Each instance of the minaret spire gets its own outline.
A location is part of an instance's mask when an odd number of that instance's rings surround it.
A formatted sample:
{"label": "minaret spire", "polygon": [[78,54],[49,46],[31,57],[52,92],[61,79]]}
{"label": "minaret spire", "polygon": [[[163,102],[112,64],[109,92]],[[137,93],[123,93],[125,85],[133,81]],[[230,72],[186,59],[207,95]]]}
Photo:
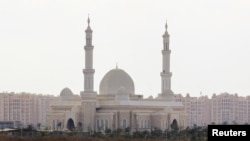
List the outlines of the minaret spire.
{"label": "minaret spire", "polygon": [[165,33],[163,35],[163,44],[164,50],[169,50],[169,35],[167,30],[168,26],[166,21],[165,28]]}
{"label": "minaret spire", "polygon": [[167,24],[167,20],[165,26],[166,31],[167,31],[168,25]]}
{"label": "minaret spire", "polygon": [[90,20],[89,15],[88,13],[88,18],[87,23],[88,21],[88,27],[90,24]]}
{"label": "minaret spire", "polygon": [[161,81],[161,92],[162,96],[166,97],[170,100],[173,100],[173,93],[171,89],[171,79],[172,73],[170,71],[170,57],[171,51],[169,47],[169,35],[167,30],[168,26],[166,22],[165,27],[165,31],[162,37],[163,37],[163,42],[162,59],[162,64]]}

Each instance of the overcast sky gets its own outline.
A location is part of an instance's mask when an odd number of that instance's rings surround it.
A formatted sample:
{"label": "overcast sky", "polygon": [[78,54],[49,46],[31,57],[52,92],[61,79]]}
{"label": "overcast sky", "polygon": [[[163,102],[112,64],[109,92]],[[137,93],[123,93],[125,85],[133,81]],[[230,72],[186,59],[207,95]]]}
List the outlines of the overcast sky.
{"label": "overcast sky", "polygon": [[160,74],[162,66],[161,51],[163,47],[162,36],[165,30],[165,23],[168,22],[168,31],[170,35],[171,62],[172,82],[172,89],[174,93],[180,93],[185,96],[188,92],[191,96],[208,95],[209,97],[214,93],[219,94],[225,92],[242,96],[250,95],[250,0],[244,0],[70,0],[0,0],[0,91],[17,92],[24,92],[59,95],[60,91],[65,87],[69,87],[75,94],[79,94],[83,89],[84,47],[88,13],[90,17],[90,23],[93,33],[95,80],[94,89],[98,92],[100,82],[104,75],[118,64],[118,68],[125,70],[134,80],[136,94],[143,94],[145,98],[151,95],[155,97],[161,90],[161,79]]}

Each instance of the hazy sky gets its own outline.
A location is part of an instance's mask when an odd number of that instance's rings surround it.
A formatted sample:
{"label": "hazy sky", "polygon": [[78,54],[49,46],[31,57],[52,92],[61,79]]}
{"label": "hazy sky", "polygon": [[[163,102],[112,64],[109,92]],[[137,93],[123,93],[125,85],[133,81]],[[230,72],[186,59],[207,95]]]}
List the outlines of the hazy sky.
{"label": "hazy sky", "polygon": [[161,79],[160,74],[162,66],[162,36],[165,30],[165,23],[168,22],[168,31],[170,35],[171,60],[172,82],[172,90],[185,96],[187,92],[192,96],[206,95],[210,96],[214,93],[218,94],[226,92],[243,96],[250,95],[250,0],[244,0],[0,0],[0,91],[17,92],[24,92],[58,95],[64,87],[69,87],[75,94],[79,94],[83,89],[84,48],[85,42],[85,30],[87,26],[87,18],[89,13],[93,32],[95,83],[94,90],[99,91],[99,84],[103,76],[118,63],[118,67],[126,71],[133,78],[135,85],[135,92],[146,97],[150,95],[156,96],[161,90]]}

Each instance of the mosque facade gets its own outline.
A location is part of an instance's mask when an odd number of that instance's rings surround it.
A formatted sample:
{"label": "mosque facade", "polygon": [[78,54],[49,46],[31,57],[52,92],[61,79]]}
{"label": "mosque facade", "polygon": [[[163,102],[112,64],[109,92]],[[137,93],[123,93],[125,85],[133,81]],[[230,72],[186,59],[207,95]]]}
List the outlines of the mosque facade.
{"label": "mosque facade", "polygon": [[171,129],[171,124],[176,120],[179,128],[183,128],[187,127],[187,114],[185,113],[185,109],[182,102],[175,101],[174,94],[171,89],[171,78],[172,74],[170,71],[170,57],[171,51],[169,47],[169,35],[167,29],[167,23],[165,26],[165,31],[163,35],[162,64],[162,72],[160,73],[161,79],[161,93],[156,97],[143,98],[143,95],[135,94],[135,86],[133,80],[127,72],[119,68],[113,69],[106,73],[102,79],[99,86],[99,94],[94,89],[94,76],[95,70],[93,67],[93,51],[94,47],[92,43],[92,30],[90,26],[90,20],[88,17],[88,26],[85,31],[86,35],[86,45],[84,46],[85,52],[85,68],[83,69],[84,81],[84,90],[80,92],[80,95],[74,95],[69,88],[65,88],[61,91],[59,100],[51,102],[50,111],[47,116],[47,124],[50,129],[55,130],[59,128],[61,130],[67,130],[78,129],[84,132],[95,131],[103,131],[107,129],[115,130],[118,129],[130,129],[130,131],[142,131],[146,130],[150,131],[154,128],[158,128],[162,130]]}

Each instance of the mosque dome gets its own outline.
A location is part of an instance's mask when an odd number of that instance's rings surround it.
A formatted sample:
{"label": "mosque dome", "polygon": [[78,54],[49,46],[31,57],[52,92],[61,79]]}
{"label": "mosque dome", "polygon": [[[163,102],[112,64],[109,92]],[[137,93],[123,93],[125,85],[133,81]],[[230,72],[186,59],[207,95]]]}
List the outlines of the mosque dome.
{"label": "mosque dome", "polygon": [[60,92],[60,96],[72,96],[73,95],[72,91],[68,88],[67,87],[65,88]]}
{"label": "mosque dome", "polygon": [[107,73],[105,75],[101,81],[100,83],[99,92],[101,94],[114,94],[123,93],[130,94],[134,94],[135,89],[134,88],[134,83],[132,79],[124,70],[116,68],[111,70]]}

